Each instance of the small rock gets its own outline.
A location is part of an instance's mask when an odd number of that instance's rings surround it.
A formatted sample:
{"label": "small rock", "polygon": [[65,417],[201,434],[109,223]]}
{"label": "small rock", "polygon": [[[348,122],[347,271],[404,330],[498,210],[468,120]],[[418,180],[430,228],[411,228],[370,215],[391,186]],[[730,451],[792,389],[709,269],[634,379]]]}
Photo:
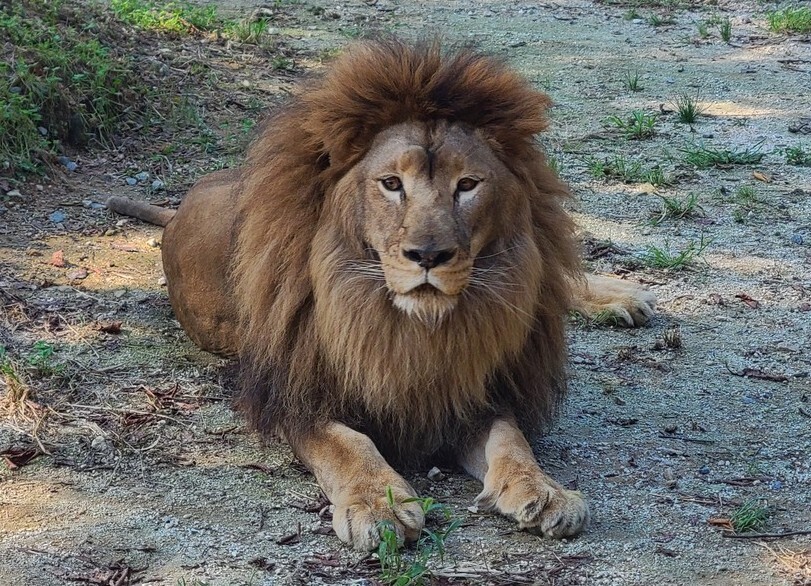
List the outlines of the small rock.
{"label": "small rock", "polygon": [[161,276],[158,280],[158,284],[162,287],[167,285],[167,280],[165,276]]}
{"label": "small rock", "polygon": [[59,210],[53,212],[48,216],[49,220],[55,223],[63,223],[66,219],[66,214]]}
{"label": "small rock", "polygon": [[49,131],[45,128],[41,126],[37,129],[41,136],[47,136],[48,132]]}
{"label": "small rock", "polygon": [[125,180],[126,184],[132,186],[136,185],[137,183],[137,179],[132,177],[127,177]]}
{"label": "small rock", "polygon": [[783,486],[782,482],[778,480],[775,480],[771,482],[770,486],[772,490],[781,490]]}
{"label": "small rock", "polygon": [[43,185],[37,183],[35,187],[37,191],[42,192],[44,189]]}
{"label": "small rock", "polygon": [[666,433],[671,434],[675,433],[677,429],[677,425],[673,424],[668,424],[668,425],[664,427],[663,431]]}
{"label": "small rock", "polygon": [[104,437],[100,436],[96,436],[91,443],[91,447],[93,450],[106,452],[110,450],[111,447]]}
{"label": "small rock", "polygon": [[791,241],[792,243],[797,245],[801,245],[804,243],[804,239],[802,235],[798,234],[793,234],[791,237]]}
{"label": "small rock", "polygon": [[113,296],[119,299],[125,296],[127,292],[126,290],[117,290],[113,292]]}
{"label": "small rock", "polygon": [[52,255],[49,264],[56,267],[65,267],[66,265],[64,258],[64,254],[62,250],[56,250]]}
{"label": "small rock", "polygon": [[116,222],[116,227],[119,228],[126,226],[129,222],[129,219],[121,219]]}
{"label": "small rock", "polygon": [[4,215],[8,210],[4,206],[0,205],[0,216]]}
{"label": "small rock", "polygon": [[85,279],[88,275],[88,271],[83,268],[79,268],[68,271],[66,275],[67,278],[72,281]]}
{"label": "small rock", "polygon": [[477,506],[473,505],[466,508],[468,512],[475,514],[479,512],[479,510]]}
{"label": "small rock", "polygon": [[112,229],[108,229],[104,232],[104,236],[114,236],[118,234],[119,232],[119,230],[110,228]]}
{"label": "small rock", "polygon": [[164,182],[158,179],[157,179],[152,182],[151,187],[153,191],[163,190],[165,186]]}
{"label": "small rock", "polygon": [[19,190],[15,189],[11,190],[6,193],[6,197],[12,200],[21,201],[19,202],[25,201],[26,198],[22,194]]}
{"label": "small rock", "polygon": [[710,470],[708,466],[706,465],[704,465],[699,468],[698,473],[702,475],[706,475],[710,473]]}
{"label": "small rock", "polygon": [[148,180],[150,176],[148,172],[143,171],[141,172],[140,172],[135,175],[135,179],[140,182],[144,182]]}
{"label": "small rock", "polygon": [[149,238],[146,242],[147,245],[151,247],[158,247],[160,246],[160,242],[154,238]]}
{"label": "small rock", "polygon": [[68,171],[71,172],[75,171],[78,167],[77,163],[73,162],[74,161],[69,161],[65,166]]}
{"label": "small rock", "polygon": [[438,467],[432,467],[427,474],[428,479],[434,481],[439,481],[444,480],[445,476]]}

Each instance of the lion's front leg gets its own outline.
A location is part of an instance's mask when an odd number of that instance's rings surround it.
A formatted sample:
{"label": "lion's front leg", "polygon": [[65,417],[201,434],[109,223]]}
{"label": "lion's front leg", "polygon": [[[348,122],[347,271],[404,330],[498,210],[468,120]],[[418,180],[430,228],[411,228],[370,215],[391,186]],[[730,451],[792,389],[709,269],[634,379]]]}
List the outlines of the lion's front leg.
{"label": "lion's front leg", "polygon": [[548,537],[561,538],[576,535],[588,526],[589,516],[588,506],[579,492],[567,490],[544,473],[537,462],[525,437],[512,420],[498,419],[460,458],[460,463],[470,474],[483,481],[483,489],[476,499],[476,504],[486,510],[494,510],[517,521],[520,528],[540,532]]}
{"label": "lion's front leg", "polygon": [[652,293],[638,284],[609,277],[587,274],[583,279],[573,284],[573,292],[572,309],[586,316],[595,316],[606,312],[615,318],[618,324],[632,327],[645,324],[654,314],[654,310],[656,303],[656,296]]}
{"label": "lion's front leg", "polygon": [[[412,541],[418,538],[424,525],[424,515],[419,502],[403,502],[417,496],[414,490],[384,459],[370,438],[338,422],[331,422],[323,428],[291,443],[295,453],[315,475],[318,483],[334,507],[333,528],[340,539],[356,549],[367,551],[375,549],[380,541],[380,523],[388,521],[392,524],[400,540]],[[387,493],[390,486],[393,504]]]}

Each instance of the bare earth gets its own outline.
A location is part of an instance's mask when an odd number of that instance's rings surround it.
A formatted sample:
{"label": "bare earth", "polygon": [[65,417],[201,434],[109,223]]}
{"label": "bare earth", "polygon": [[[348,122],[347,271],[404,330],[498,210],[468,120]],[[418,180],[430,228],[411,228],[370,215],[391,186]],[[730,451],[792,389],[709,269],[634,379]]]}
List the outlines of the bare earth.
{"label": "bare earth", "polygon": [[[410,35],[433,31],[503,56],[554,97],[553,125],[543,141],[576,195],[572,208],[585,235],[590,268],[646,283],[658,296],[660,313],[651,325],[638,331],[571,323],[571,395],[557,428],[534,445],[540,462],[553,476],[588,495],[595,520],[585,536],[557,543],[519,531],[505,519],[469,511],[480,486],[455,470],[432,482],[421,469],[407,475],[419,492],[451,506],[464,525],[448,539],[446,559],[433,564],[437,584],[811,585],[811,536],[734,538],[724,535],[724,521],[745,502],[766,506],[771,514],[756,534],[811,530],[811,167],[786,165],[785,147],[811,146],[811,135],[788,131],[811,112],[811,42],[767,32],[764,4],[745,0],[672,11],[639,9],[639,19],[623,19],[628,7],[580,1],[444,1],[400,2],[376,1],[284,6],[274,31],[289,49],[298,72],[325,67],[317,57],[343,45],[361,29],[382,29]],[[313,478],[281,444],[262,445],[230,408],[231,374],[226,363],[195,349],[174,320],[160,277],[159,229],[82,206],[83,199],[99,202],[114,194],[173,203],[212,161],[151,157],[155,144],[136,149],[75,154],[80,169],[22,185],[23,202],[5,200],[8,211],[0,217],[0,343],[24,357],[37,340],[54,345],[55,375],[30,377],[36,415],[0,418],[0,454],[29,449],[47,452],[15,470],[0,466],[0,585],[114,584],[376,584],[376,561],[345,549],[329,529],[328,513]],[[253,53],[229,46],[209,62],[219,76],[204,115],[233,122],[256,115],[232,105],[253,98],[270,105],[282,100],[297,75],[272,70]],[[589,162],[611,160],[620,154],[675,177],[671,188],[595,178],[588,171]],[[698,169],[684,162],[682,150],[695,143],[722,149],[757,148],[764,158],[756,163]],[[703,237],[708,247],[686,271],[648,269],[639,259],[650,245],[678,252]],[[629,141],[606,121],[613,114],[625,119],[635,109],[658,115],[653,139]],[[665,196],[685,198],[694,193],[700,205],[696,216],[653,223]],[[683,93],[699,95],[706,112],[692,125],[678,123],[672,100]],[[180,68],[206,39],[191,39],[169,53],[154,47],[154,58]],[[126,186],[124,179],[141,169],[166,181],[167,191],[151,193],[142,185]],[[731,19],[732,39],[724,44],[714,23],[702,39],[697,24],[715,16]],[[655,27],[646,20],[653,13],[673,16],[673,24]],[[630,92],[624,78],[637,70],[642,91]],[[665,334],[679,329],[683,347],[665,345]],[[251,14],[253,2],[231,7],[238,14]],[[742,201],[740,187],[753,187],[756,197]],[[60,224],[47,219],[57,209],[67,216]]]}

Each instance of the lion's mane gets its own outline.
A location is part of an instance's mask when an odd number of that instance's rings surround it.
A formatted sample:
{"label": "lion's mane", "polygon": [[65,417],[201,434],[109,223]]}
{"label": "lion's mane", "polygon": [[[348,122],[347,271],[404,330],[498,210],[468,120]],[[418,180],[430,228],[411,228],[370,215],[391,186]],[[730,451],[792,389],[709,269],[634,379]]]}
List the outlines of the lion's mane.
{"label": "lion's mane", "polygon": [[[324,78],[313,81],[265,124],[250,150],[242,175],[235,257],[230,271],[242,328],[240,405],[252,424],[265,433],[281,432],[289,438],[316,430],[328,419],[336,419],[370,435],[384,454],[397,460],[416,460],[460,445],[500,413],[513,413],[524,431],[532,434],[551,419],[566,389],[564,320],[569,296],[567,281],[580,273],[571,220],[561,206],[569,191],[549,168],[533,137],[547,127],[545,112],[551,101],[499,60],[465,49],[447,53],[435,42],[409,44],[394,39],[356,44],[334,63]],[[518,276],[532,312],[516,312],[500,298],[484,294],[467,296],[434,332],[398,311],[376,284],[335,278],[340,269],[315,258],[316,247],[335,246],[362,254],[363,245],[359,227],[363,197],[353,202],[330,201],[337,181],[359,162],[380,130],[408,121],[461,123],[479,130],[521,187],[503,196],[529,199],[533,233],[502,235],[519,245],[524,236],[530,270]],[[334,241],[316,243],[321,228],[327,228]]]}

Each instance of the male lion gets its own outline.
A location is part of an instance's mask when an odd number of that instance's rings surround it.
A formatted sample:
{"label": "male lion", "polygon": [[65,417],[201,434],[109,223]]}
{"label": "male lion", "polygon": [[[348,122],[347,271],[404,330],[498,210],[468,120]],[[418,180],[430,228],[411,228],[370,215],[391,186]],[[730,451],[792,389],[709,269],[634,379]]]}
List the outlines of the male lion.
{"label": "male lion", "polygon": [[312,472],[334,507],[333,527],[341,540],[365,551],[377,546],[379,522],[391,521],[401,539],[416,540],[425,521],[414,490],[388,461],[412,464],[432,458],[451,458],[484,484],[476,502],[550,537],[572,536],[585,528],[590,514],[581,494],[562,487],[541,470],[526,438],[550,421],[566,389],[565,315],[571,307],[588,313],[608,308],[631,325],[645,321],[652,311],[654,296],[637,287],[609,279],[582,276],[571,221],[562,205],[569,191],[548,166],[534,139],[545,127],[550,100],[500,61],[465,50],[446,55],[436,43],[415,45],[393,40],[359,43],[335,62],[324,79],[311,84],[267,122],[241,169],[216,172],[196,183],[176,213],[113,197],[110,208],[165,225],[163,259],[171,303],[182,326],[202,349],[240,358],[242,379],[238,402],[253,425],[264,434],[280,433]]}

